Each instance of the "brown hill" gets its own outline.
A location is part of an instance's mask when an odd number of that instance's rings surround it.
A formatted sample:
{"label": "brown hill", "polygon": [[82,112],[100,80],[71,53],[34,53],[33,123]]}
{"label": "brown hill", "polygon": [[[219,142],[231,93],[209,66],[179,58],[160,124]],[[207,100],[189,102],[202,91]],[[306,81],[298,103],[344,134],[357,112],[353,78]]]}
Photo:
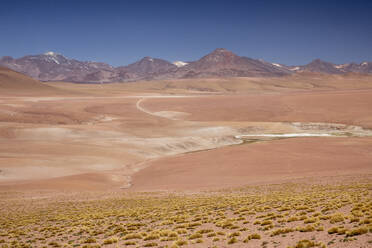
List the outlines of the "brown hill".
{"label": "brown hill", "polygon": [[27,76],[4,67],[0,67],[0,95],[6,95],[10,94],[15,95],[43,94],[55,94],[65,92],[62,90],[58,89],[51,86],[46,85],[39,81]]}

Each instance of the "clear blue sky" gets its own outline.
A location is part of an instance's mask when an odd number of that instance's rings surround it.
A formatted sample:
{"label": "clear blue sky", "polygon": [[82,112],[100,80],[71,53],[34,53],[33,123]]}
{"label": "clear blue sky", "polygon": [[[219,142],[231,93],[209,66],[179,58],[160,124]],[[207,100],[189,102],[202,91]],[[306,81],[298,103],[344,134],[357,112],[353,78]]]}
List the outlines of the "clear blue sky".
{"label": "clear blue sky", "polygon": [[278,1],[201,0],[197,1],[187,0],[152,0],[112,1],[78,0],[42,1],[34,0],[16,1],[2,0],[0,6],[0,56],[8,55],[15,57],[54,51],[71,58],[106,62],[115,66],[128,64],[146,56],[163,58],[172,61],[179,60],[188,61],[197,59],[218,47],[226,48],[240,55],[292,65],[297,64],[305,64],[316,58],[338,63],[372,61],[372,1],[351,0],[347,1],[318,1],[314,0]]}

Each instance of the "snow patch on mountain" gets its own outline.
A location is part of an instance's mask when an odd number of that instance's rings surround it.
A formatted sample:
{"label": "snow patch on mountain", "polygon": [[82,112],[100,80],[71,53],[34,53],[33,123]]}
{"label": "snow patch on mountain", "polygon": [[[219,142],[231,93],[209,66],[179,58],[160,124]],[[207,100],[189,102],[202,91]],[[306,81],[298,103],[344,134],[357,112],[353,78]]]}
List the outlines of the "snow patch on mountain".
{"label": "snow patch on mountain", "polygon": [[273,63],[271,64],[277,67],[282,67],[282,65],[275,63]]}
{"label": "snow patch on mountain", "polygon": [[188,63],[181,61],[176,61],[172,63],[178,67],[182,67],[187,65]]}
{"label": "snow patch on mountain", "polygon": [[335,68],[340,69],[344,68],[349,65],[347,64],[343,64],[339,65],[334,65]]}
{"label": "snow patch on mountain", "polygon": [[60,64],[60,62],[54,58],[51,59],[57,64]]}
{"label": "snow patch on mountain", "polygon": [[44,55],[49,56],[56,56],[57,54],[57,53],[50,51],[45,53],[44,54]]}

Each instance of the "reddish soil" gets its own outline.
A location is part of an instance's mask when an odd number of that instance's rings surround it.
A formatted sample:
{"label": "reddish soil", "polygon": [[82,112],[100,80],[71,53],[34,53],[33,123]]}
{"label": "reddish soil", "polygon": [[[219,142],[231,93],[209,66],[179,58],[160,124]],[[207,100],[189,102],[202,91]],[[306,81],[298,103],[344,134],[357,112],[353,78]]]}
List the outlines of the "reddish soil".
{"label": "reddish soil", "polygon": [[[372,128],[372,92],[370,88],[370,77],[338,77],[258,79],[254,78],[188,80],[123,84],[95,85],[82,85],[58,83],[42,83],[15,72],[0,67],[0,190],[50,189],[55,190],[117,190],[129,182],[128,176],[143,167],[143,162],[153,158],[146,169],[137,173],[133,181],[135,190],[166,189],[195,189],[237,185],[273,181],[304,176],[369,172],[371,165],[371,138],[314,138],[292,139],[237,146],[170,157],[169,155],[199,149],[208,149],[217,136],[230,139],[235,135],[228,130],[249,129],[259,129],[265,125],[272,130],[280,131],[279,122],[321,122],[349,124]],[[195,97],[179,98],[146,98],[140,105],[147,113],[138,108],[137,103],[144,95],[164,93],[191,94]],[[176,121],[165,116],[178,113]],[[155,111],[163,115],[150,114]]]}
{"label": "reddish soil", "polygon": [[145,107],[153,111],[160,111],[164,110],[184,112],[190,113],[186,120],[203,121],[246,121],[287,122],[320,122],[339,123],[362,126],[372,128],[372,90],[351,90],[347,91],[339,91],[290,93],[252,94],[227,96],[214,96],[195,98],[153,99],[145,103]]}
{"label": "reddish soil", "polygon": [[39,81],[27,76],[4,67],[0,67],[0,96],[16,96],[23,95],[21,96],[28,95],[49,95],[68,94],[72,94],[72,92],[67,90],[62,89],[58,89],[47,85]]}
{"label": "reddish soil", "polygon": [[261,183],[271,183],[282,182],[286,180],[307,177],[333,176],[372,173],[372,138],[293,138],[266,142],[234,146],[160,159],[148,164],[147,168],[137,173],[133,178],[133,190],[192,190],[230,187]]}

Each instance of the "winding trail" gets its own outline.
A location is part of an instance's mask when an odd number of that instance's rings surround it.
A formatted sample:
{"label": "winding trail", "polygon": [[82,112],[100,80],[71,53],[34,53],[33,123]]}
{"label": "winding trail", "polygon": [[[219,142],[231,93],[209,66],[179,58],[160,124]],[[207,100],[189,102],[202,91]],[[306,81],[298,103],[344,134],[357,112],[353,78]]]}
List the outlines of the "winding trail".
{"label": "winding trail", "polygon": [[139,99],[136,103],[136,108],[140,111],[150,115],[157,116],[156,114],[142,107],[141,104],[144,100],[145,101],[146,98],[143,98]]}
{"label": "winding trail", "polygon": [[[143,97],[136,102],[136,108],[140,111],[153,116],[164,118],[174,121],[181,120],[183,119],[179,118],[179,117],[183,116],[188,115],[188,113],[172,111],[166,111],[152,112],[141,106],[141,103],[145,101],[145,100],[149,98],[154,98],[152,97]],[[177,98],[190,97],[192,96],[169,96],[170,97]],[[163,98],[167,98],[168,96],[164,96]]]}

